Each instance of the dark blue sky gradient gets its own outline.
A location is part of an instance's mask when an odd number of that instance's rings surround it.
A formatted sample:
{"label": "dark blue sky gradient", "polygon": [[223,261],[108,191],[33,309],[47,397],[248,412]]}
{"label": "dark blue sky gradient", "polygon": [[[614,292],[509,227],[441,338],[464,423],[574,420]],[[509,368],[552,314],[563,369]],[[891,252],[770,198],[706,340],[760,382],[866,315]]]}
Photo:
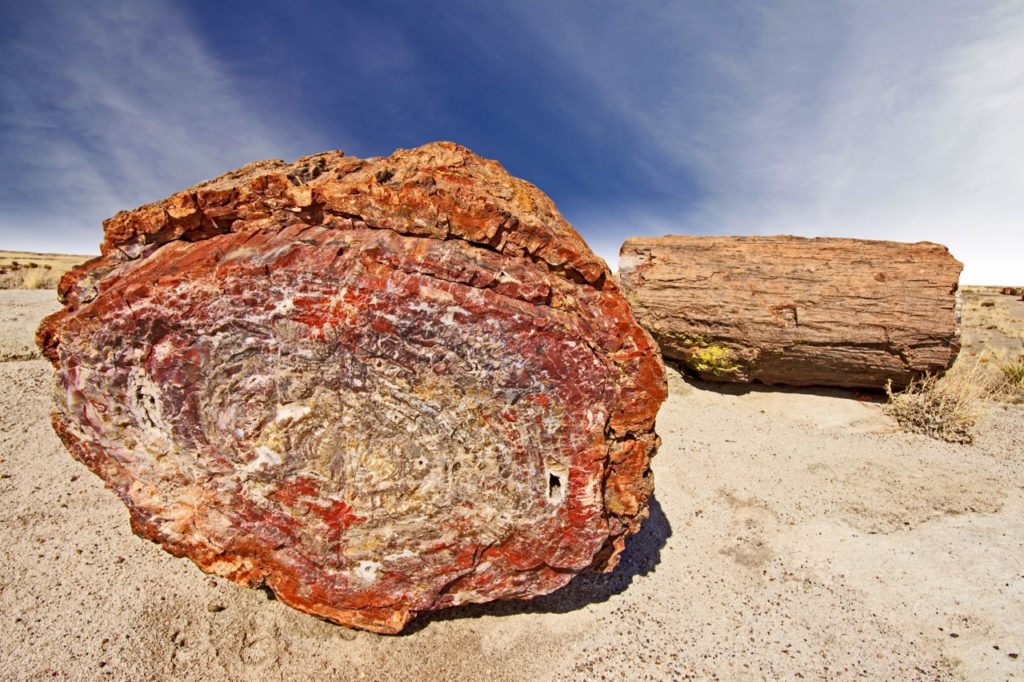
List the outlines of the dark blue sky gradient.
{"label": "dark blue sky gradient", "polygon": [[[263,6],[259,11],[239,12],[237,4],[191,3],[190,17],[256,107],[266,98],[280,99],[293,118],[290,124],[318,132],[323,147],[342,145],[354,155],[381,155],[436,139],[452,139],[485,156],[500,160],[513,174],[532,180],[549,193],[563,209],[617,201],[686,205],[697,193],[692,178],[666,155],[640,137],[552,52],[533,38],[519,17],[492,3],[320,3],[298,13],[287,4]],[[604,17],[596,22],[609,43],[619,39],[613,6],[593,4],[593,12]],[[646,64],[639,58],[630,66],[638,79],[655,80],[663,64]],[[671,45],[653,47],[650,55],[656,62]],[[652,40],[669,40],[671,36],[659,35]]]}
{"label": "dark blue sky gradient", "polygon": [[939,0],[622,1],[600,0],[401,2],[170,0],[0,0],[0,248],[87,253],[97,251],[103,219],[257,159],[296,157],[335,148],[366,158],[447,138],[492,159],[546,191],[594,249],[614,267],[622,239],[639,234],[803,234],[943,242],[966,264],[965,281],[1014,283],[1021,271],[1014,256],[1024,245],[1024,2]]}
{"label": "dark blue sky gradient", "polygon": [[[98,239],[98,221],[119,209],[155,199],[252,159],[237,148],[261,147],[259,141],[210,135],[190,141],[207,149],[202,163],[162,163],[159,139],[139,140],[130,114],[153,117],[150,108],[104,116],[111,102],[84,99],[75,110],[55,103],[56,93],[90,90],[81,83],[66,82],[65,71],[120,56],[104,54],[126,37],[138,43],[119,65],[134,74],[161,73],[159,65],[173,53],[177,59],[200,44],[230,88],[235,105],[273,132],[272,149],[287,159],[336,147],[358,156],[383,155],[438,139],[453,140],[499,162],[549,193],[569,219],[602,213],[609,206],[656,206],[660,212],[684,212],[700,193],[688,169],[607,101],[591,75],[565,59],[544,39],[563,31],[606,57],[624,53],[616,79],[626,78],[649,98],[652,107],[666,68],[678,73],[680,64],[666,64],[666,55],[694,49],[626,3],[512,4],[469,2],[291,2],[187,2],[162,5],[161,12],[174,12],[179,27],[162,26],[160,14],[146,21],[146,4],[101,2],[75,17],[71,3],[47,2],[3,2],[2,34],[46,51],[23,58],[11,41],[6,81],[29,91],[41,81],[49,85],[50,96],[36,97],[29,110],[115,186],[106,202],[94,198],[77,214],[70,199],[55,202],[65,210],[50,223],[60,239],[47,241],[31,230],[14,235],[13,217],[2,227],[12,246],[88,251]],[[147,103],[188,133],[190,113],[204,110],[200,92],[190,97],[187,73],[173,73],[184,82],[121,78],[97,65],[89,76],[114,92],[112,98]],[[32,153],[55,143],[7,112],[0,138],[33,172],[0,192],[0,197],[12,207],[31,198],[39,202],[30,209],[37,213],[53,188],[39,181],[53,171],[54,155]],[[120,153],[142,156],[138,147],[147,147],[150,166],[127,171],[108,159]],[[611,245],[622,237],[600,226],[576,225],[586,235]],[[112,133],[105,127],[123,115],[125,124]],[[132,183],[147,174],[154,176],[136,191]],[[68,192],[89,192],[80,182]],[[218,125],[236,127],[229,117]],[[215,87],[204,96],[220,97]]]}

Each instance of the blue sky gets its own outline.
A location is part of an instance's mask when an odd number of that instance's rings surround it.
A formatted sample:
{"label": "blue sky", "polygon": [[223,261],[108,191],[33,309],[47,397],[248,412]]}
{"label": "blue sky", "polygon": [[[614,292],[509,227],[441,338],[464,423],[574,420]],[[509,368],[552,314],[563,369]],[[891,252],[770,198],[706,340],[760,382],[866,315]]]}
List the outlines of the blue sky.
{"label": "blue sky", "polygon": [[850,1],[450,2],[71,2],[0,0],[0,248],[96,253],[103,219],[261,157],[288,159],[336,147],[358,156],[375,156],[438,139],[456,140],[543,188],[599,254],[614,267],[622,239],[637,234],[799,234],[945,242],[966,265],[965,282],[1021,284],[1024,273],[1024,1]]}

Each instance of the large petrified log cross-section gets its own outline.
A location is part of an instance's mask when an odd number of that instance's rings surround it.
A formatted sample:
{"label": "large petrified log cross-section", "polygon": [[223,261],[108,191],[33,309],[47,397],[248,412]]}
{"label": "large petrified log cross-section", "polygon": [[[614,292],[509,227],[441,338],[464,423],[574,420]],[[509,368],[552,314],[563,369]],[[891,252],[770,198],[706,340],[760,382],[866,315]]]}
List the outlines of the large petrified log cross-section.
{"label": "large petrified log cross-section", "polygon": [[74,272],[61,286],[67,309],[43,322],[38,339],[57,370],[55,427],[73,454],[106,480],[130,508],[134,531],[213,572],[246,584],[266,583],[289,605],[348,625],[397,632],[415,612],[458,604],[547,593],[585,569],[613,567],[624,540],[646,515],[654,416],[666,392],[658,354],[603,267],[539,191],[456,145],[436,144],[383,159],[361,160],[330,153],[292,164],[258,164],[107,222],[103,257]]}

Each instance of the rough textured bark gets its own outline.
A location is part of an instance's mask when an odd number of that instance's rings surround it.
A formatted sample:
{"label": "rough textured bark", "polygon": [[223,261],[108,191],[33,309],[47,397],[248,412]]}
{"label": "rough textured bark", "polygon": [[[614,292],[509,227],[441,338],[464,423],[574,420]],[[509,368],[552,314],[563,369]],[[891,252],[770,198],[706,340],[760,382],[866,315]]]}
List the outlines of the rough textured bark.
{"label": "rough textured bark", "polygon": [[540,190],[455,144],[438,143],[365,161],[331,151],[294,162],[260,162],[106,221],[102,256],[67,274],[58,291],[66,308],[42,322],[36,339],[56,370],[54,426],[73,455],[105,480],[129,508],[134,532],[218,575],[249,585],[267,584],[286,604],[340,623],[382,632],[398,632],[415,613],[463,603],[534,596],[552,591],[586,569],[608,570],[644,517],[653,485],[648,463],[657,445],[653,419],[667,392],[657,347],[633,317],[609,273]]}
{"label": "rough textured bark", "polygon": [[959,350],[958,279],[962,266],[943,246],[930,243],[903,243],[832,238],[667,236],[628,239],[621,249],[619,279],[640,323],[654,335],[665,357],[679,361],[708,381],[881,388],[889,379],[900,388],[922,373],[943,371],[951,365]]}

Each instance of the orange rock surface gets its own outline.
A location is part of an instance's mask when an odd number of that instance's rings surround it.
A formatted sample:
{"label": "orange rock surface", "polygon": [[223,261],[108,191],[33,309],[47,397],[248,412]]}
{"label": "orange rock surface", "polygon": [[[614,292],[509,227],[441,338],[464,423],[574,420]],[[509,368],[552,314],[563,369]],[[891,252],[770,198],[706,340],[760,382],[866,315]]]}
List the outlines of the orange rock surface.
{"label": "orange rock surface", "polygon": [[216,574],[246,585],[268,585],[284,603],[340,623],[382,632],[398,632],[415,613],[470,602],[537,596],[561,587],[580,571],[611,569],[625,541],[645,517],[653,484],[648,463],[658,444],[653,421],[667,390],[657,347],[635,319],[610,274],[540,190],[451,142],[434,144],[364,161],[331,151],[294,162],[259,162],[106,221],[101,256],[66,275],[59,292],[66,308],[43,321],[36,339],[56,370],[54,426],[73,456],[91,468],[127,504],[136,533]]}

